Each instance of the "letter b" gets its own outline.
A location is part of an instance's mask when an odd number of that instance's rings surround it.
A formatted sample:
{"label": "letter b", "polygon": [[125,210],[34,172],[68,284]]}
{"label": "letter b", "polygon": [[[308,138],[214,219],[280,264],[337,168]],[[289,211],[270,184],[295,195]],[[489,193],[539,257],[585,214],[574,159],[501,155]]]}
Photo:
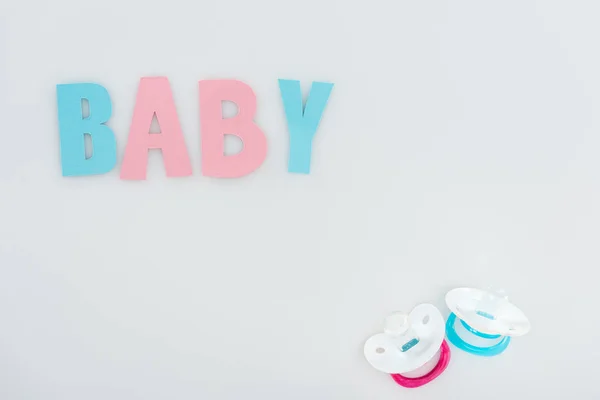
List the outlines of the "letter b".
{"label": "letter b", "polygon": [[[250,174],[260,166],[266,158],[267,150],[267,143],[265,135],[253,120],[256,112],[256,96],[249,86],[239,81],[231,80],[204,80],[199,82],[201,126],[202,158],[202,175],[221,178],[235,178]],[[243,149],[239,154],[224,156],[224,138],[225,134],[233,134],[239,137],[243,143]],[[222,101],[233,101],[238,107],[238,114],[234,117],[224,119],[222,115]]]}
{"label": "letter b", "polygon": [[[79,83],[77,84],[61,84],[57,86],[58,121],[59,125],[60,144],[62,171],[62,176],[78,176],[100,174],[106,173],[112,170],[116,164],[116,140],[113,132],[105,123],[111,118],[112,108],[110,97],[107,91],[103,86],[92,83]],[[89,134],[92,139],[93,150],[91,157],[86,158],[85,151],[85,134]],[[89,106],[89,117],[83,118],[82,100],[87,99]]]}

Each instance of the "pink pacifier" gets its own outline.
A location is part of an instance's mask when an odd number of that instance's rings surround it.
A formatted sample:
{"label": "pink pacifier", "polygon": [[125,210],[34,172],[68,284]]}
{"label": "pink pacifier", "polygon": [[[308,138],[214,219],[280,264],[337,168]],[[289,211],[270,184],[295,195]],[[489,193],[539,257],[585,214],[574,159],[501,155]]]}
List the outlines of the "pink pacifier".
{"label": "pink pacifier", "polygon": [[407,388],[415,388],[427,384],[439,376],[448,366],[450,359],[450,348],[444,339],[445,333],[445,322],[439,310],[431,304],[421,304],[414,308],[410,314],[394,313],[386,318],[384,324],[384,332],[370,337],[364,345],[364,353],[367,360],[375,369],[390,374],[396,383]]}

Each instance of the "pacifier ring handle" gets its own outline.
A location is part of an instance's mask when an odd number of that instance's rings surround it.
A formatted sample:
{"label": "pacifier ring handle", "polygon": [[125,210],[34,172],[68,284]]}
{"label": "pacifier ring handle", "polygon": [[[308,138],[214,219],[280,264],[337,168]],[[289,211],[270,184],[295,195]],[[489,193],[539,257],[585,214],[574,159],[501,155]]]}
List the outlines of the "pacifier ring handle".
{"label": "pacifier ring handle", "polygon": [[398,385],[408,388],[416,388],[424,385],[430,382],[442,374],[449,364],[451,356],[451,352],[448,343],[444,340],[440,349],[440,358],[435,368],[422,377],[414,378],[408,378],[398,374],[390,374],[390,375]]}
{"label": "pacifier ring handle", "polygon": [[[500,354],[506,349],[510,342],[511,338],[508,336],[503,337],[501,341],[489,347],[481,347],[473,345],[467,342],[459,336],[454,327],[457,317],[454,313],[451,313],[446,324],[446,332],[448,339],[453,345],[462,350],[475,355],[484,356],[494,356]],[[488,339],[492,339],[502,337],[499,335],[492,335],[483,333],[476,330],[461,320],[466,329],[477,336]]]}

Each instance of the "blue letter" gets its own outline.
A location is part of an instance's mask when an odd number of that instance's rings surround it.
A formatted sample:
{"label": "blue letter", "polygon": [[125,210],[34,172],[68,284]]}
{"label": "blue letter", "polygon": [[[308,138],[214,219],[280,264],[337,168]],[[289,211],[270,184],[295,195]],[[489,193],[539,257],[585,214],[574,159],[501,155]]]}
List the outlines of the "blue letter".
{"label": "blue letter", "polygon": [[331,91],[333,87],[333,83],[313,82],[310,93],[303,111],[302,96],[300,82],[295,80],[287,80],[279,79],[280,90],[283,101],[290,137],[290,147],[288,167],[288,172],[309,174],[310,170],[312,147],[312,142]]}
{"label": "blue letter", "polygon": [[[59,128],[62,172],[63,176],[80,176],[106,173],[113,169],[116,164],[116,141],[113,131],[105,124],[111,116],[112,110],[110,97],[105,87],[91,83],[81,83],[79,84],[71,84],[57,85],[58,120]],[[92,157],[86,159],[85,148],[85,134],[89,134],[92,139],[93,149]],[[89,106],[89,116],[83,119],[82,99],[87,99]]]}

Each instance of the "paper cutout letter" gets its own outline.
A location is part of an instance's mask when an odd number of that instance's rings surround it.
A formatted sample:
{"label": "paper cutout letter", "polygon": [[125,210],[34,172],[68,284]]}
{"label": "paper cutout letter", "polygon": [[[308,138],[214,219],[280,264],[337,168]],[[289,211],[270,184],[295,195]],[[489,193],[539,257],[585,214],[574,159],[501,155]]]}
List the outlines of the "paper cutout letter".
{"label": "paper cutout letter", "polygon": [[[192,176],[192,169],[176,110],[169,82],[166,77],[145,77],[140,80],[133,116],[120,175],[121,179],[130,180],[146,180],[148,149],[161,149],[167,177]],[[149,133],[150,127],[155,114],[161,129],[161,133]]]}
{"label": "paper cutout letter", "polygon": [[302,103],[302,96],[300,82],[296,80],[289,80],[279,79],[279,84],[287,121],[290,138],[290,145],[288,167],[288,171],[294,173],[302,173],[306,174],[310,173],[310,169],[312,148],[312,142],[318,127],[332,89],[334,85],[332,83],[312,82],[311,89],[305,108]]}
{"label": "paper cutout letter", "polygon": [[[250,174],[260,166],[266,158],[267,150],[267,143],[265,135],[253,120],[256,112],[256,97],[252,89],[244,83],[236,80],[201,80],[199,86],[202,156],[202,175],[221,178],[235,178]],[[228,156],[224,155],[224,137],[227,133],[238,136],[243,141],[243,149],[237,154]],[[238,114],[231,118],[224,119],[222,115],[222,101],[231,101],[237,104]]]}
{"label": "paper cutout letter", "polygon": [[[105,123],[111,118],[112,108],[110,97],[107,91],[103,86],[92,83],[80,83],[76,84],[57,84],[57,102],[62,172],[62,176],[77,176],[103,174],[112,170],[116,164],[116,140],[113,132]],[[91,157],[86,159],[85,146],[85,134],[89,134],[92,139],[93,148]],[[89,110],[89,117],[83,118],[82,99],[88,100]]]}

